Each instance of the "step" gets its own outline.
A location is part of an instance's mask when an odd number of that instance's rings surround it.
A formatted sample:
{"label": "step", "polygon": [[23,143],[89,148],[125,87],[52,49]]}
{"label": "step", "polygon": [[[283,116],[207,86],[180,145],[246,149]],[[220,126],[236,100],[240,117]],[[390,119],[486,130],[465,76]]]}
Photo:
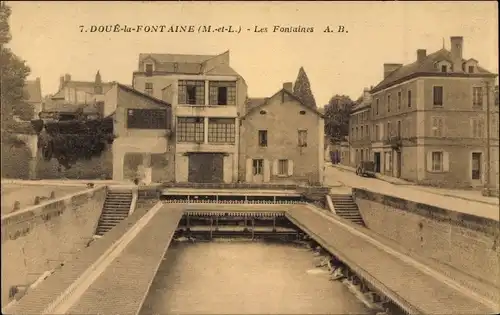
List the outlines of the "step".
{"label": "step", "polygon": [[131,200],[119,200],[111,199],[113,200],[108,199],[104,201],[106,202],[104,203],[118,203],[129,204],[133,201]]}
{"label": "step", "polygon": [[131,195],[130,197],[114,197],[108,196],[104,199],[109,200],[132,200],[132,199]]}

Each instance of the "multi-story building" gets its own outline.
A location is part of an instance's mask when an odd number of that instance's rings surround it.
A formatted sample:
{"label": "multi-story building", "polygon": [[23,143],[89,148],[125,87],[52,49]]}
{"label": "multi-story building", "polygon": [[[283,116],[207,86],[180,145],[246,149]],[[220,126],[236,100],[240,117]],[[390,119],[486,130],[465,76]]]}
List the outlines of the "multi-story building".
{"label": "multi-story building", "polygon": [[42,114],[43,118],[47,118],[70,117],[74,116],[76,112],[81,112],[89,116],[103,117],[104,95],[113,87],[113,82],[102,82],[101,74],[98,70],[93,81],[73,81],[70,74],[66,74],[60,77],[59,89],[57,93],[47,98],[43,105]]}
{"label": "multi-story building", "polygon": [[349,119],[349,147],[350,151],[349,158],[349,165],[354,166],[358,165],[362,161],[372,160],[371,151],[371,105],[372,99],[368,88],[365,88],[362,95],[352,109]]}
{"label": "multi-story building", "polygon": [[270,97],[258,99],[248,99],[245,114],[242,119],[241,129],[240,170],[240,181],[259,183],[266,182],[301,183],[317,184],[323,182],[324,151],[324,121],[323,114],[316,109],[306,106],[292,94],[293,83],[285,83],[282,89]]}
{"label": "multi-story building", "polygon": [[[482,186],[488,180],[498,187],[498,106],[494,104],[493,89],[496,75],[482,68],[476,59],[463,57],[463,46],[464,42],[462,37],[451,37],[451,50],[442,49],[428,55],[424,49],[417,50],[416,61],[408,65],[396,64],[384,64],[384,79],[371,90],[373,100],[372,107],[372,151],[375,162],[380,161],[380,171],[385,174],[425,184],[444,186]],[[487,108],[490,108],[490,171],[487,176]]]}
{"label": "multi-story building", "polygon": [[175,130],[169,150],[174,157],[172,162],[175,166],[174,170],[176,182],[222,182],[229,183],[238,181],[239,116],[244,110],[244,106],[247,95],[247,86],[242,77],[230,67],[230,56],[229,51],[217,55],[139,54],[138,70],[133,73],[133,88],[143,93],[171,104],[173,113],[172,118],[172,130]]}

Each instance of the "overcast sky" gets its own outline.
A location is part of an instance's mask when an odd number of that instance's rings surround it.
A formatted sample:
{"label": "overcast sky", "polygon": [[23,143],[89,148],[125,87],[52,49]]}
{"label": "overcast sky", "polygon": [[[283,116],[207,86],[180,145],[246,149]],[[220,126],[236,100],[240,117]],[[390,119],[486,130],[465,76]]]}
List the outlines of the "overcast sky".
{"label": "overcast sky", "polygon": [[[13,39],[10,45],[14,52],[27,61],[32,70],[31,78],[41,77],[43,94],[56,93],[60,75],[69,72],[74,80],[92,81],[97,70],[101,72],[104,81],[116,81],[131,85],[132,73],[137,67],[138,53],[217,54],[230,49],[232,67],[244,77],[249,87],[249,97],[264,97],[272,95],[287,81],[294,81],[301,66],[305,68],[318,106],[325,105],[333,94],[346,94],[355,99],[360,96],[364,87],[375,85],[383,78],[383,63],[409,63],[416,60],[416,49],[427,49],[428,54],[443,47],[443,39],[446,49],[450,47],[450,36],[464,36],[464,58],[476,58],[482,66],[498,74],[498,8],[496,2],[312,2],[273,3],[213,2],[184,3],[168,2],[135,3],[131,2],[27,2],[10,2],[12,13],[10,24]],[[117,24],[133,26],[140,25],[205,25],[243,27],[240,34],[217,33],[102,33],[80,32],[79,25],[112,25]],[[314,33],[272,33],[274,25],[314,27]],[[348,33],[323,33],[324,28],[329,25],[336,29],[338,25],[344,25]],[[249,32],[256,26],[270,28],[268,33]]]}

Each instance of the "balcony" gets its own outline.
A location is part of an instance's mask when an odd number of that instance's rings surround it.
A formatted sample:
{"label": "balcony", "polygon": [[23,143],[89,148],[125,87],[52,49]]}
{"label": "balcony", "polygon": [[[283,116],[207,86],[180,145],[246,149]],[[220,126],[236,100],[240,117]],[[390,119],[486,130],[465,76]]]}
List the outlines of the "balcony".
{"label": "balcony", "polygon": [[390,136],[385,139],[384,142],[385,145],[390,145],[391,147],[392,148],[398,150],[402,145],[402,140],[401,136],[397,135],[393,135],[395,136]]}

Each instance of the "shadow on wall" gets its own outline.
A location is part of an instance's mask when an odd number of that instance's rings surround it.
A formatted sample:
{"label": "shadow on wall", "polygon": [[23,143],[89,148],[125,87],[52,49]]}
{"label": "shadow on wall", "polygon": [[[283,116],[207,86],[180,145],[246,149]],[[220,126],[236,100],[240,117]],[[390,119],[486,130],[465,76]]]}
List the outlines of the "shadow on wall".
{"label": "shadow on wall", "polygon": [[40,157],[37,162],[37,179],[57,179],[61,178],[74,179],[112,179],[112,153],[111,148],[106,149],[100,157],[94,157],[88,160],[79,160],[69,169],[65,170],[63,166],[61,170],[59,170],[59,162],[54,158],[49,161],[47,161]]}
{"label": "shadow on wall", "polygon": [[29,148],[22,142],[11,139],[2,139],[1,150],[1,173],[3,178],[29,179],[29,162],[31,155]]}

